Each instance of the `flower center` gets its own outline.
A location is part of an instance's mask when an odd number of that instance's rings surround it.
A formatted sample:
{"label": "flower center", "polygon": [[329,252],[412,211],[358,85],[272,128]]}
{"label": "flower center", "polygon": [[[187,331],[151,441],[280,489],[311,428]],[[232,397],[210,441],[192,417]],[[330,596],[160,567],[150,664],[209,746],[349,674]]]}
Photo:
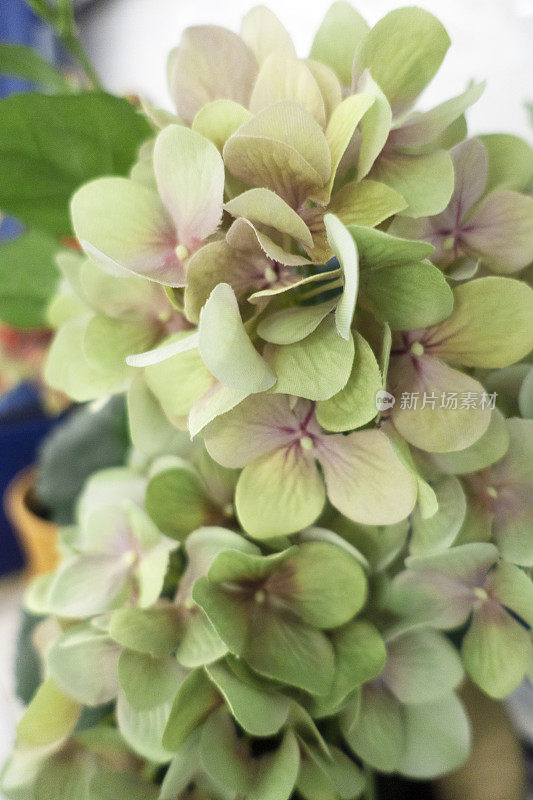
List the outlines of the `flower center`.
{"label": "flower center", "polygon": [[424,347],[421,342],[416,341],[411,344],[410,350],[413,355],[419,357],[423,355],[424,353]]}
{"label": "flower center", "polygon": [[300,442],[301,447],[305,450],[311,451],[314,447],[314,444],[313,439],[309,436],[305,436],[301,437]]}
{"label": "flower center", "polygon": [[185,245],[181,244],[180,244],[176,246],[175,250],[175,254],[178,259],[178,260],[183,261],[187,258],[189,254],[189,250],[188,249]]}
{"label": "flower center", "polygon": [[445,251],[451,251],[454,249],[456,240],[455,241],[455,236],[451,235],[447,237],[446,237],[442,243],[442,249]]}
{"label": "flower center", "polygon": [[486,601],[488,599],[488,595],[486,590],[484,588],[480,587],[475,587],[473,591],[475,596],[480,600],[482,601]]}
{"label": "flower center", "polygon": [[266,594],[265,590],[261,589],[260,589],[255,592],[254,599],[256,603],[260,604],[260,605],[264,603],[266,599]]}
{"label": "flower center", "polygon": [[489,497],[493,499],[497,499],[498,495],[498,493],[497,489],[493,486],[487,486],[486,489],[486,493]]}
{"label": "flower center", "polygon": [[277,280],[277,274],[275,270],[272,266],[271,267],[270,265],[265,268],[264,272],[264,276],[265,280],[269,283],[275,283]]}

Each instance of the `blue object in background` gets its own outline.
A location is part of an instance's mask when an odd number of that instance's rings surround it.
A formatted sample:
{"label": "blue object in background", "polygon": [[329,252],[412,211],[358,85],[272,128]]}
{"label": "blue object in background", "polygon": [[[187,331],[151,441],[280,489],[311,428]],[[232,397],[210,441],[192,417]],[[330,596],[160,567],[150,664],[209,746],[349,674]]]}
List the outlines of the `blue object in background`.
{"label": "blue object in background", "polygon": [[[2,498],[8,484],[18,472],[34,463],[41,442],[59,420],[44,413],[40,394],[36,386],[26,383],[19,386],[11,392],[0,397],[0,575],[22,568],[23,558],[5,514]],[[23,0],[0,0],[0,43],[8,42],[35,48],[46,58],[54,60],[55,46],[52,33],[34,14]],[[0,75],[0,98],[19,92],[31,90],[33,86],[25,80]],[[21,226],[15,219],[3,218],[0,228],[0,241],[12,238],[21,233]]]}

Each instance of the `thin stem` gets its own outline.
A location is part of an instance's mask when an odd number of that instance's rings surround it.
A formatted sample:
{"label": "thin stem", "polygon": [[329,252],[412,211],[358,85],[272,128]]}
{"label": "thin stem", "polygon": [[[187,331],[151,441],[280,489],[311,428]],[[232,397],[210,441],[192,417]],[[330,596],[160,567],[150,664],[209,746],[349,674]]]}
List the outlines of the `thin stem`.
{"label": "thin stem", "polygon": [[363,771],[365,776],[366,782],[365,790],[364,794],[365,800],[377,800],[377,787],[375,777],[375,773],[373,769],[369,765],[365,763],[363,766]]}
{"label": "thin stem", "polygon": [[74,19],[72,0],[58,0],[57,7],[51,6],[47,0],[27,0],[28,5],[43,21],[53,27],[57,36],[65,48],[69,52],[82,68],[92,87],[98,89],[102,88],[97,74],[80,41]]}
{"label": "thin stem", "polygon": [[300,295],[300,300],[306,300],[311,298],[324,292],[343,287],[343,282],[342,278],[338,278],[325,284],[321,284],[321,285],[315,288]]}

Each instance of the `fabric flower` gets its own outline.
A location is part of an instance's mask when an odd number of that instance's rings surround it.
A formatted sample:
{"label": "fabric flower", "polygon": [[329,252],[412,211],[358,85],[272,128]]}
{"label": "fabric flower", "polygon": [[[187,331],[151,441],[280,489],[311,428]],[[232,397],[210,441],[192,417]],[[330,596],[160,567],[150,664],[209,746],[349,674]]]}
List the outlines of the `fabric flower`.
{"label": "fabric flower", "polygon": [[486,431],[490,421],[490,409],[487,395],[480,383],[469,375],[450,367],[449,363],[466,367],[495,367],[514,363],[529,353],[533,344],[533,293],[527,285],[509,278],[487,277],[462,284],[454,290],[454,310],[448,318],[428,328],[394,334],[388,378],[389,389],[397,399],[390,415],[396,428],[410,443],[424,450],[439,452],[460,450],[470,445]]}
{"label": "fabric flower", "polygon": [[531,655],[530,627],[533,621],[533,584],[525,572],[516,566],[500,560],[497,548],[491,544],[478,542],[456,546],[445,552],[429,556],[410,557],[406,561],[407,569],[393,580],[388,598],[388,607],[406,618],[408,624],[426,623],[440,629],[451,629],[465,624],[472,614],[471,622],[463,639],[461,651],[466,668],[473,679],[484,691],[494,697],[503,697],[517,687],[529,666]]}
{"label": "fabric flower", "polygon": [[533,215],[533,199],[516,191],[505,188],[487,191],[489,168],[488,153],[483,143],[477,139],[471,139],[456,146],[450,152],[454,164],[455,180],[455,189],[449,204],[443,212],[434,216],[428,216],[415,221],[397,220],[392,227],[393,231],[401,235],[428,241],[436,247],[432,260],[445,269],[461,259],[477,260],[494,272],[507,274],[516,272],[533,262],[533,235],[531,229],[531,219]]}
{"label": "fabric flower", "polygon": [[[325,434],[316,420],[313,403],[299,400],[293,408],[287,395],[248,398],[231,412],[215,420],[205,431],[205,443],[208,451],[215,460],[227,467],[245,467],[236,486],[236,512],[245,530],[256,538],[269,538],[301,530],[315,521],[323,509],[326,491],[332,504],[351,519],[369,524],[390,524],[405,518],[412,509],[416,498],[416,484],[409,472],[399,462],[385,434],[377,430],[357,431],[346,436]],[[326,487],[317,466],[317,460],[322,469]]]}
{"label": "fabric flower", "polygon": [[177,125],[169,125],[157,135],[153,153],[153,166],[157,189],[132,178],[101,178],[87,184],[77,191],[73,198],[71,207],[74,230],[87,255],[113,274],[120,275],[132,272],[168,286],[181,287],[185,285],[188,259],[217,228],[221,220],[224,184],[224,166],[216,147],[208,140],[196,132]]}

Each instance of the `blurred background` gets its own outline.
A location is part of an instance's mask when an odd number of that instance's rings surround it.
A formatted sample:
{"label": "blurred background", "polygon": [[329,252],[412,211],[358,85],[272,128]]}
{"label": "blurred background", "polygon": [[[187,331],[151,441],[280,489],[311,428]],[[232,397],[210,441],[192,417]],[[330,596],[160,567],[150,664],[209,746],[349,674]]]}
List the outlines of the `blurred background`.
{"label": "blurred background", "polygon": [[[93,468],[121,462],[127,446],[123,410],[121,406],[68,410],[65,401],[47,392],[41,381],[43,358],[50,334],[45,327],[21,334],[0,322],[0,497],[9,484],[15,509],[9,522],[0,505],[0,765],[8,752],[19,709],[15,695],[24,693],[24,680],[31,682],[32,659],[25,659],[26,674],[15,676],[13,667],[21,615],[19,607],[26,575],[22,572],[27,556],[13,533],[13,514],[17,517],[17,496],[33,486],[27,476],[13,488],[13,477],[37,461],[64,462],[65,448],[91,453]],[[452,45],[441,71],[422,98],[420,108],[430,107],[463,91],[470,79],[487,79],[486,93],[468,115],[470,133],[509,132],[533,141],[533,122],[525,104],[533,102],[533,0],[419,0],[417,4],[438,15],[450,33]],[[253,4],[252,0],[81,0],[75,2],[81,38],[106,90],[121,95],[139,95],[159,107],[172,109],[166,87],[166,60],[168,52],[178,44],[183,29],[192,24],[220,24],[238,32],[241,18]],[[29,45],[46,58],[70,70],[70,66],[48,29],[35,18],[23,0],[0,0],[0,41]],[[304,4],[299,0],[268,0],[267,4],[276,13],[293,36],[299,55],[307,55],[315,32],[329,4],[328,0]],[[53,518],[60,521],[84,477],[74,469],[74,476],[58,476],[67,494],[56,498],[57,487],[38,487],[52,505],[52,498],[57,501]],[[394,0],[361,0],[353,3],[371,24],[394,8],[407,4]],[[531,736],[532,693],[520,690],[511,702],[518,725]],[[0,97],[33,88],[28,82],[0,76]],[[9,241],[20,233],[16,223],[5,217],[0,224],[0,241]],[[69,427],[50,441],[47,436],[68,416]],[[107,435],[108,448],[103,453],[94,437],[96,431],[100,440]],[[47,522],[45,510],[40,516]]]}

